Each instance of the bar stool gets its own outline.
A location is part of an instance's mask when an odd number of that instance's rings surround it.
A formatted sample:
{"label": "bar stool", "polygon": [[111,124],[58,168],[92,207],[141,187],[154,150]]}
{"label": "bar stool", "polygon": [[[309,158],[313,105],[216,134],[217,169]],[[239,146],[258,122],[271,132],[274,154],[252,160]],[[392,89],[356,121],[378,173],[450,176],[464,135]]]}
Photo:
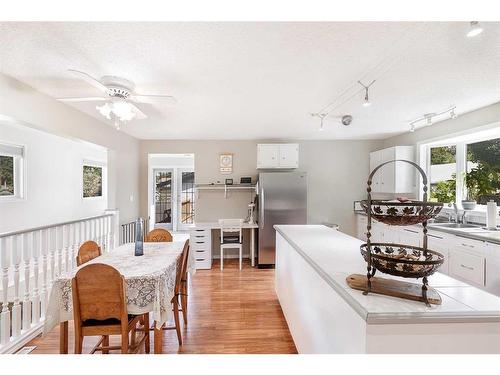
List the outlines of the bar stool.
{"label": "bar stool", "polygon": [[[239,249],[239,269],[242,270],[242,231],[243,219],[219,219],[220,231],[220,266],[221,272],[223,269],[223,257],[225,249]],[[237,235],[234,233],[238,233]]]}

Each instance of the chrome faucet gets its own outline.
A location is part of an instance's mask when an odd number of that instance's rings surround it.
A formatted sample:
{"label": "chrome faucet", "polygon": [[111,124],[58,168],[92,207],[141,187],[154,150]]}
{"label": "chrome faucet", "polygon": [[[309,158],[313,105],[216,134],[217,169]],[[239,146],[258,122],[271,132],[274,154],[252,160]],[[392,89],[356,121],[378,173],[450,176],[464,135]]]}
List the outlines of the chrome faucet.
{"label": "chrome faucet", "polygon": [[462,211],[464,212],[460,215],[459,216],[459,211],[457,206],[456,203],[453,203],[453,205],[455,216],[455,222],[458,224],[462,224],[466,223],[466,217],[467,211],[465,210]]}

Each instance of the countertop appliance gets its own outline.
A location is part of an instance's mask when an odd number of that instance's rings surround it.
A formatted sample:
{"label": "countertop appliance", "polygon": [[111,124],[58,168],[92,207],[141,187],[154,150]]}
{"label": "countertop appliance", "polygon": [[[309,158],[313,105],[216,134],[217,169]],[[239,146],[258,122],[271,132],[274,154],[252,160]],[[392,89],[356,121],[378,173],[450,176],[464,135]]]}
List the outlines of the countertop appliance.
{"label": "countertop appliance", "polygon": [[307,224],[307,176],[305,172],[264,172],[259,174],[257,187],[259,236],[258,245],[258,268],[272,268],[275,264],[275,240],[276,236],[273,226],[277,224]]}

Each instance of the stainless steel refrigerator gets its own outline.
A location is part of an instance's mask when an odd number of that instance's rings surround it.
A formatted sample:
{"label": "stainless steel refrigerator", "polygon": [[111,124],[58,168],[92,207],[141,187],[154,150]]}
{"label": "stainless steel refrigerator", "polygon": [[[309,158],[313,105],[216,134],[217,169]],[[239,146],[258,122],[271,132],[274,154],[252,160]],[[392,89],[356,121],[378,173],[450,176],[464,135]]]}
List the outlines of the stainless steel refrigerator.
{"label": "stainless steel refrigerator", "polygon": [[258,219],[259,231],[258,262],[258,268],[264,268],[273,267],[275,263],[275,240],[276,236],[273,226],[277,224],[306,224],[307,220],[307,175],[303,172],[267,172],[259,174],[257,194]]}

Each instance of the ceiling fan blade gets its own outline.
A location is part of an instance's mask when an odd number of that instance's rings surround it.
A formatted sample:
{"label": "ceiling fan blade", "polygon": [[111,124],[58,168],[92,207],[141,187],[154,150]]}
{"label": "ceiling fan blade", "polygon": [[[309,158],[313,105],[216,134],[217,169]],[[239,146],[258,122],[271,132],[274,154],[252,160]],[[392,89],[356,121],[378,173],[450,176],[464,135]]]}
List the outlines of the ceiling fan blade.
{"label": "ceiling fan blade", "polygon": [[59,98],[56,100],[63,102],[83,102],[100,101],[104,101],[108,100],[107,98],[99,97],[74,97],[70,98]]}
{"label": "ceiling fan blade", "polygon": [[147,115],[142,112],[138,107],[133,104],[129,102],[129,104],[134,112],[136,113],[136,119],[146,119],[147,117]]}
{"label": "ceiling fan blade", "polygon": [[84,72],[72,69],[68,69],[68,71],[72,73],[88,83],[103,92],[106,93],[108,92],[108,88],[103,84],[99,81],[88,74]]}
{"label": "ceiling fan blade", "polygon": [[130,99],[137,102],[142,103],[155,103],[159,101],[162,101],[170,104],[174,104],[178,102],[174,96],[162,95],[132,95],[128,98]]}

